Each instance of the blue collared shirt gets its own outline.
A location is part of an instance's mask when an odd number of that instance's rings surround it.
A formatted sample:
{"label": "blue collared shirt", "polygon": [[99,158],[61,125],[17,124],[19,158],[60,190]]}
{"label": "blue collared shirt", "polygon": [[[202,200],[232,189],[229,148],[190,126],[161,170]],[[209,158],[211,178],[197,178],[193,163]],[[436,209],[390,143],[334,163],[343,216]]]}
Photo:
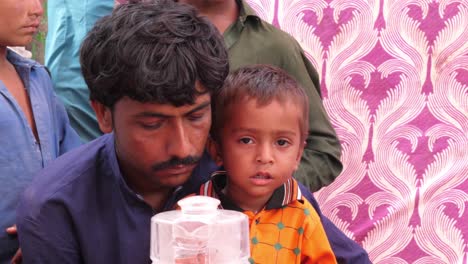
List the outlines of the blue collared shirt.
{"label": "blue collared shirt", "polygon": [[[25,263],[111,263],[115,264],[134,263],[150,263],[150,219],[156,212],[128,187],[121,174],[115,152],[113,134],[108,134],[58,158],[39,174],[35,181],[26,191],[18,208],[18,230]],[[314,206],[319,214],[331,244],[337,243],[333,250],[340,263],[370,263],[364,250],[346,236],[326,218],[322,216],[316,202],[312,196],[304,187],[300,186],[303,194]],[[200,186],[216,168],[213,162],[205,155],[188,182],[176,189],[166,202],[164,210],[172,209],[177,200],[197,191]]]}
{"label": "blue collared shirt", "polygon": [[4,230],[15,223],[15,211],[20,194],[32,180],[34,174],[45,166],[52,160],[69,150],[81,144],[78,136],[70,126],[64,107],[54,95],[51,81],[47,72],[43,66],[31,60],[24,58],[12,51],[7,50],[7,60],[14,65],[28,93],[39,139],[38,143],[25,116],[17,101],[0,80],[0,214],[0,263],[9,259],[19,246],[16,237],[7,235]]}

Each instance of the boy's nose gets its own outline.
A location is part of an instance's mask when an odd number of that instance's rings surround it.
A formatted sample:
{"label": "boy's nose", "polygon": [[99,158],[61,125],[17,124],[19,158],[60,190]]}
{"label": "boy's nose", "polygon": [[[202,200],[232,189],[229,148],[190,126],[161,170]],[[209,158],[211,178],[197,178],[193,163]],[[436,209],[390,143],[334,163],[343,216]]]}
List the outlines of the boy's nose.
{"label": "boy's nose", "polygon": [[272,148],[267,144],[262,144],[259,149],[258,153],[257,154],[257,162],[261,164],[273,164],[274,160]]}

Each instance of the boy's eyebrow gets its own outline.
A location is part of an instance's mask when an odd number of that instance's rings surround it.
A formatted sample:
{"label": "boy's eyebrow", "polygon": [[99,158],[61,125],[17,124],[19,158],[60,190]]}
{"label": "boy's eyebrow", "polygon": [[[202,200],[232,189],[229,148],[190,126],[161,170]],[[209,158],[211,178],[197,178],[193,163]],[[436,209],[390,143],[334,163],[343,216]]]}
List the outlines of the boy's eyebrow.
{"label": "boy's eyebrow", "polygon": [[[156,112],[143,111],[145,112],[141,112],[135,115],[136,118],[142,118],[146,117],[157,118],[169,118],[173,116]],[[183,115],[186,116],[192,114],[205,108],[206,108],[211,105],[211,102],[209,101],[206,102],[200,105],[186,113]]]}
{"label": "boy's eyebrow", "polygon": [[[233,131],[235,133],[242,132],[246,132],[255,133],[260,131],[261,130],[251,128],[237,127],[239,128],[234,128]],[[295,135],[297,134],[295,131],[291,130],[273,130],[274,133],[279,134]]]}

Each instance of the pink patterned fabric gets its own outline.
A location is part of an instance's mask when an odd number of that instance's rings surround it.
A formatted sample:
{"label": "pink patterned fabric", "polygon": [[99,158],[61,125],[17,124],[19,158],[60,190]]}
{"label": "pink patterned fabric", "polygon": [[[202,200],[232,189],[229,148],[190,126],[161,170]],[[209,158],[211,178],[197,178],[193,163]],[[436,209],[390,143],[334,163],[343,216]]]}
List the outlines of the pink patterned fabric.
{"label": "pink patterned fabric", "polygon": [[374,263],[398,264],[402,263],[467,264],[468,218],[467,209],[468,197],[468,0],[462,0],[291,0],[248,0],[261,17],[293,35],[300,43],[321,75],[324,104],[342,142],[344,170],[334,183],[316,194],[323,211],[337,226],[366,249]]}

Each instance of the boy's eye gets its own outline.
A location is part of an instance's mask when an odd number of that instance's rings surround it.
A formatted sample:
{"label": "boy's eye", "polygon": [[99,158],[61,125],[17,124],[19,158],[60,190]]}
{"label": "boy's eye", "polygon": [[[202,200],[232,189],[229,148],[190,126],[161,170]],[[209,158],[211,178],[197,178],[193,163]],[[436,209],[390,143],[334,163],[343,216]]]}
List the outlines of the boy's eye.
{"label": "boy's eye", "polygon": [[251,138],[241,138],[239,141],[244,144],[252,144],[253,142]]}
{"label": "boy's eye", "polygon": [[285,146],[289,145],[289,142],[288,141],[283,139],[279,139],[278,141],[277,139],[277,144],[280,146]]}

